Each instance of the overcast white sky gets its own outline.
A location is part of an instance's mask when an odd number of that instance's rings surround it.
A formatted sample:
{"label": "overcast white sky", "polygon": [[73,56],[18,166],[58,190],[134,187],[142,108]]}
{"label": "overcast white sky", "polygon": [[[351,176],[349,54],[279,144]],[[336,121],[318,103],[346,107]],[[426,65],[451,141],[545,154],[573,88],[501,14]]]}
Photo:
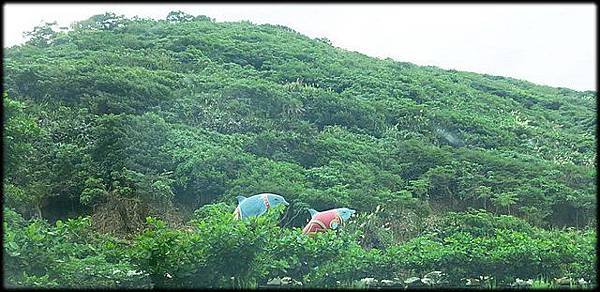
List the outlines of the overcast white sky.
{"label": "overcast white sky", "polygon": [[62,26],[108,11],[129,16],[164,18],[171,10],[181,10],[193,15],[206,15],[220,21],[248,20],[258,24],[267,23],[284,25],[310,37],[327,37],[335,46],[377,57],[389,57],[399,61],[411,62],[420,65],[432,65],[447,69],[452,69],[512,77],[526,80],[539,84],[583,90],[596,90],[596,10],[593,4],[476,5],[472,4],[451,5],[431,4],[422,5],[410,4],[222,4],[4,4],[4,46],[9,47],[24,42],[22,33],[45,21],[56,21]]}

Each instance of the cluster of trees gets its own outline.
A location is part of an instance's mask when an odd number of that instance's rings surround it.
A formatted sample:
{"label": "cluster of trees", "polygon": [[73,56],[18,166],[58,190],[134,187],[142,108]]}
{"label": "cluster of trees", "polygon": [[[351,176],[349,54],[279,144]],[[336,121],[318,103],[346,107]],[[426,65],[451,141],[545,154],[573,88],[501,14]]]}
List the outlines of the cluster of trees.
{"label": "cluster of trees", "polygon": [[390,242],[406,241],[423,232],[423,226],[406,226],[404,218],[425,218],[451,211],[463,212],[473,208],[520,217],[536,227],[595,227],[596,189],[595,153],[596,93],[540,86],[515,79],[446,70],[375,58],[333,47],[327,40],[313,40],[286,27],[238,22],[219,23],[207,17],[173,12],[164,20],[129,18],[107,13],[58,29],[52,23],[35,28],[28,43],[4,50],[4,205],[26,217],[40,217],[53,222],[88,214],[96,230],[128,236],[143,231],[146,216],[154,216],[174,227],[186,225],[195,210],[209,203],[235,203],[235,196],[267,192],[281,193],[292,204],[283,220],[287,226],[301,227],[308,217],[306,205],[319,210],[345,206],[366,214],[386,205],[375,219],[389,225]]}

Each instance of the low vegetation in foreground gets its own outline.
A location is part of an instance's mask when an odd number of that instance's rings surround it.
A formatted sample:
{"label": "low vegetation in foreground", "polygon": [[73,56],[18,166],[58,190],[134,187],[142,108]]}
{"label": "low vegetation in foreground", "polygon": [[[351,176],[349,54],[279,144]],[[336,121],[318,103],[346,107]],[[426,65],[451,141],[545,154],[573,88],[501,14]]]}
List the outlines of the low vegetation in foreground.
{"label": "low vegetation in foreground", "polygon": [[568,286],[587,287],[596,283],[596,239],[594,230],[582,231],[573,229],[543,230],[512,216],[495,216],[482,210],[463,213],[451,213],[438,223],[430,226],[418,236],[404,242],[385,244],[378,248],[369,248],[367,242],[382,239],[375,234],[368,234],[357,226],[372,224],[368,215],[354,219],[343,230],[320,233],[312,237],[302,234],[300,228],[280,227],[281,207],[269,212],[264,216],[245,221],[233,220],[233,207],[225,204],[211,204],[197,210],[193,219],[181,228],[170,228],[163,221],[149,217],[143,232],[129,239],[120,239],[91,231],[90,217],[48,223],[40,219],[26,220],[10,209],[5,209],[4,238],[5,285],[9,287],[62,287],[77,288],[108,287],[112,288],[259,287],[278,284],[307,287],[357,287],[388,286],[406,287],[421,286],[444,287],[499,287],[553,285],[552,281]]}

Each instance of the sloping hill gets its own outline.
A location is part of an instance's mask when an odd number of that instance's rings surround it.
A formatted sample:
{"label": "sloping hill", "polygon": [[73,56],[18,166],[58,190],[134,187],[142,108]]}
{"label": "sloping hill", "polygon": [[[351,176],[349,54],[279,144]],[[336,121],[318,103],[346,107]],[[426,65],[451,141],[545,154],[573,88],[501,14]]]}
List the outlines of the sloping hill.
{"label": "sloping hill", "polygon": [[[289,213],[301,212],[306,205],[319,209],[347,206],[364,213],[385,205],[384,218],[401,218],[408,213],[421,217],[444,210],[486,209],[495,213],[518,215],[536,225],[581,226],[595,222],[595,158],[596,92],[539,86],[522,80],[418,66],[389,59],[382,60],[334,47],[325,39],[311,39],[285,27],[238,22],[216,22],[206,17],[172,13],[166,20],[128,19],[111,14],[99,15],[78,23],[66,31],[53,31],[49,26],[36,28],[29,43],[4,50],[5,169],[5,204],[24,213],[53,219],[90,213],[109,222],[134,222],[104,225],[108,228],[121,228],[130,233],[150,213],[181,223],[193,210],[209,202],[224,201],[233,204],[236,196],[268,191],[283,194],[293,205]],[[304,219],[300,216],[291,225],[301,225]],[[102,212],[121,215],[106,218]],[[106,206],[123,206],[116,211]]]}

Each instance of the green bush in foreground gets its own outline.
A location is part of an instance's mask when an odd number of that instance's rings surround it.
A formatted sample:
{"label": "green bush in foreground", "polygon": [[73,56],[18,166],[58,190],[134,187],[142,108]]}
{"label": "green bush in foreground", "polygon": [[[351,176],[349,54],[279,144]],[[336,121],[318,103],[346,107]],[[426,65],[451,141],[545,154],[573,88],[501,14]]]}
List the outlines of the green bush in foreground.
{"label": "green bush in foreground", "polygon": [[4,282],[7,287],[44,287],[83,288],[150,287],[150,282],[146,273],[132,263],[126,253],[128,247],[120,241],[102,236],[92,231],[89,217],[76,219],[70,219],[66,222],[58,221],[53,226],[42,220],[34,220],[26,221],[17,213],[5,207],[3,224],[4,232],[4,247],[3,251],[4,265]]}
{"label": "green bush in foreground", "polygon": [[526,279],[570,277],[576,279],[583,278],[595,284],[595,234],[594,230],[580,231],[569,229],[548,231],[529,226],[515,218],[507,216],[495,217],[481,211],[451,214],[445,219],[458,223],[434,232],[428,232],[404,242],[382,249],[365,249],[359,243],[360,230],[352,233],[347,230],[330,231],[310,237],[302,234],[300,228],[281,228],[278,221],[283,209],[279,207],[263,216],[246,221],[233,220],[232,207],[222,203],[204,206],[186,228],[179,229],[170,228],[162,221],[152,218],[147,219],[148,228],[129,243],[91,232],[89,218],[70,219],[66,222],[58,221],[54,226],[39,220],[26,221],[17,213],[6,208],[4,212],[4,258],[5,284],[10,287],[67,287],[71,288],[92,287],[116,288],[137,287],[189,288],[210,287],[255,287],[265,284],[269,279],[288,276],[303,283],[304,287],[351,287],[356,281],[366,277],[385,279],[418,277],[435,270],[445,273],[450,286],[462,286],[465,278],[493,277],[498,287],[510,284],[517,278]]}

